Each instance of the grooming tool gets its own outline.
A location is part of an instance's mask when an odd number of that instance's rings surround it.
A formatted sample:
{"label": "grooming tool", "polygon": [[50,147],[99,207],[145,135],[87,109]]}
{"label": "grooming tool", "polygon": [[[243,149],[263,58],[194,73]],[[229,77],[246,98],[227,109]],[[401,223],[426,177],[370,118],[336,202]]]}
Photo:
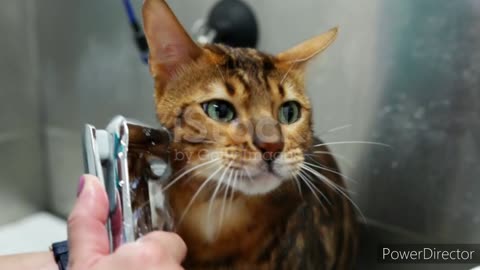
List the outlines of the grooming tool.
{"label": "grooming tool", "polygon": [[[168,149],[171,139],[169,131],[163,127],[153,128],[135,121],[128,120],[121,116],[117,116],[107,125],[106,129],[96,129],[93,125],[86,124],[83,139],[85,172],[97,176],[105,188],[108,197],[109,207],[109,215],[106,228],[109,234],[110,248],[112,252],[122,243],[131,242],[152,230],[167,229],[171,227],[171,221],[162,188],[163,183],[167,181],[171,171],[169,164]],[[117,215],[121,215],[121,229],[117,228],[119,224],[112,224]]]}

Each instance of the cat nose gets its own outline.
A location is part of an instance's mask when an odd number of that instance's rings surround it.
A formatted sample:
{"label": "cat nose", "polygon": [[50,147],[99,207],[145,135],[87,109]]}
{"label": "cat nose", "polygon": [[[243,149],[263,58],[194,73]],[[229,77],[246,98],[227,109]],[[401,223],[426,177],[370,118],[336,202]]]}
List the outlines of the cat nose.
{"label": "cat nose", "polygon": [[277,158],[284,147],[284,141],[282,138],[281,130],[278,122],[272,118],[264,115],[259,115],[255,120],[255,131],[254,135],[253,140],[254,145],[259,149],[262,155],[262,159],[270,165],[273,161]]}
{"label": "cat nose", "polygon": [[262,155],[262,159],[266,162],[270,164],[272,162],[277,158],[283,149],[284,145],[285,144],[281,141],[271,142],[257,142],[259,141],[255,142],[256,147],[261,151]]}

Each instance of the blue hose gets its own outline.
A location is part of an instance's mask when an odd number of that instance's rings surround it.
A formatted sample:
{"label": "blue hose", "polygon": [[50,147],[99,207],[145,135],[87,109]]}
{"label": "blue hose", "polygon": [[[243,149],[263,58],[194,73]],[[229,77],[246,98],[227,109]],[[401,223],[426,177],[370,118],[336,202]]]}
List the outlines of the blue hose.
{"label": "blue hose", "polygon": [[135,11],[131,3],[131,0],[123,0],[124,7],[127,14],[128,19],[134,33],[134,39],[138,49],[139,50],[141,59],[143,63],[148,64],[148,45],[146,39],[139,22],[135,14]]}
{"label": "blue hose", "polygon": [[138,25],[138,21],[135,15],[135,12],[130,0],[123,0],[123,3],[129,20],[130,24],[134,24]]}

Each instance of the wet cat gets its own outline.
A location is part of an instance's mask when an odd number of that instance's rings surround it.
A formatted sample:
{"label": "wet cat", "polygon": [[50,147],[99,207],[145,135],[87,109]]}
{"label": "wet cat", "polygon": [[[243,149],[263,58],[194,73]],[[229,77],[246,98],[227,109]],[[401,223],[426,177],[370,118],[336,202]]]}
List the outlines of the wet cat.
{"label": "wet cat", "polygon": [[150,51],[150,70],[155,82],[155,102],[159,121],[175,135],[171,150],[173,176],[165,189],[168,196],[176,231],[188,245],[188,254],[183,266],[187,269],[350,269],[355,252],[355,215],[344,191],[345,185],[336,163],[324,145],[313,137],[311,105],[305,93],[304,75],[306,63],[327,48],[334,40],[337,34],[336,28],[277,55],[271,55],[249,48],[234,48],[219,44],[200,46],[194,43],[163,0],[146,0],[143,9],[144,27]]}

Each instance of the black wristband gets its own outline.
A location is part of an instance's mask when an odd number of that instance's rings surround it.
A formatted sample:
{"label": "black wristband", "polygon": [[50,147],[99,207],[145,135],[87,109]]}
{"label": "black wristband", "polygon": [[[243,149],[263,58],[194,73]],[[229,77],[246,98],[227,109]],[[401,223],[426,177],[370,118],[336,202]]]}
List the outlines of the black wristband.
{"label": "black wristband", "polygon": [[59,270],[67,270],[69,256],[68,241],[64,241],[60,242],[54,243],[52,245],[52,251],[56,262],[59,268]]}

